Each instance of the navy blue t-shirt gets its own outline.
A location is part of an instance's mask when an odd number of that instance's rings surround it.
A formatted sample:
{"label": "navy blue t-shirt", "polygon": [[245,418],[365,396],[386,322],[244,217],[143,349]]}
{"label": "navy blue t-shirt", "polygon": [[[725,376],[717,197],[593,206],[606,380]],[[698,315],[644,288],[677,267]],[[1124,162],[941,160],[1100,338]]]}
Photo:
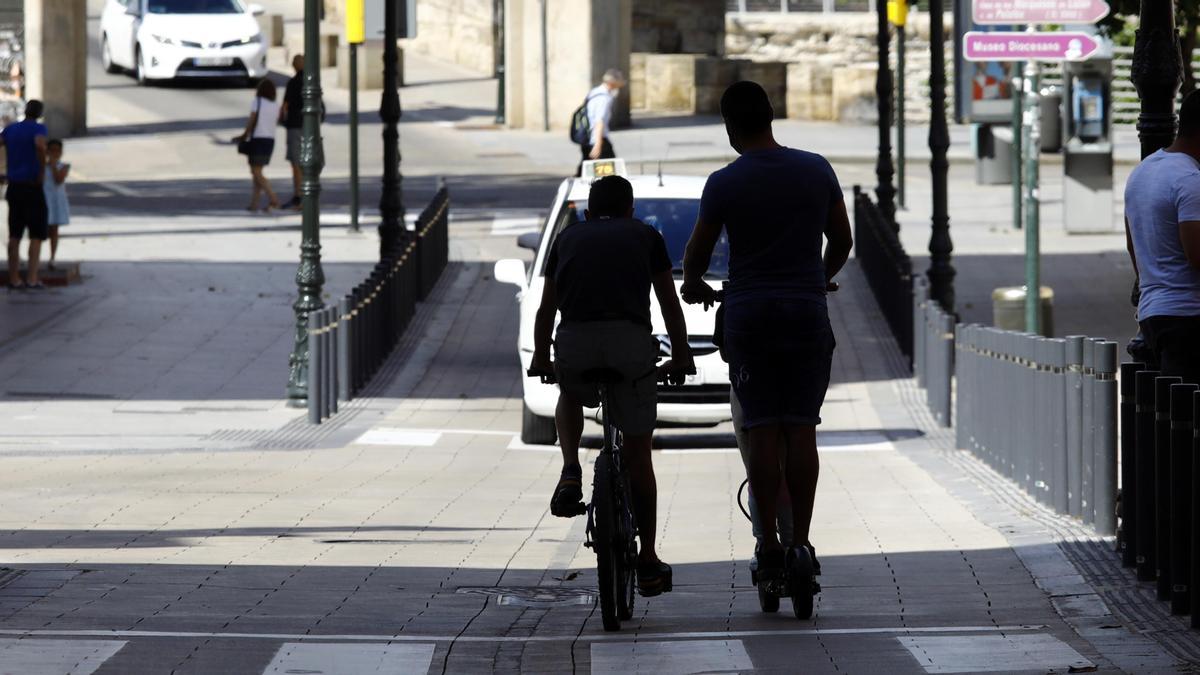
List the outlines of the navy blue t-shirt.
{"label": "navy blue t-shirt", "polygon": [[702,194],[699,217],[704,221],[723,225],[727,234],[730,248],[728,296],[765,293],[824,301],[826,284],[823,256],[823,235],[832,205],[843,200],[842,190],[832,167],[822,155],[784,147],[746,153],[730,164],[709,176]]}
{"label": "navy blue t-shirt", "polygon": [[33,120],[25,119],[9,125],[0,133],[3,139],[7,155],[7,177],[10,182],[32,183],[37,181],[42,168],[39,164],[34,140],[38,136],[48,136],[47,127]]}

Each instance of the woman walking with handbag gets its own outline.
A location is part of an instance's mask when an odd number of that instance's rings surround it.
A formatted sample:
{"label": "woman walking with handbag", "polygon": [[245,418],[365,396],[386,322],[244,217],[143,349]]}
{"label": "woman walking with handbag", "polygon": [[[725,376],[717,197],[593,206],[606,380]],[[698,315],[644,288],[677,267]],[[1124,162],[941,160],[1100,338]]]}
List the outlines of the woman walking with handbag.
{"label": "woman walking with handbag", "polygon": [[238,152],[247,156],[252,178],[252,198],[246,209],[251,212],[257,211],[260,194],[265,193],[269,203],[263,209],[264,213],[281,207],[268,179],[263,174],[264,167],[268,165],[273,151],[276,127],[279,115],[276,86],[268,79],[263,79],[258,85],[245,130],[242,134],[234,139],[238,146]]}

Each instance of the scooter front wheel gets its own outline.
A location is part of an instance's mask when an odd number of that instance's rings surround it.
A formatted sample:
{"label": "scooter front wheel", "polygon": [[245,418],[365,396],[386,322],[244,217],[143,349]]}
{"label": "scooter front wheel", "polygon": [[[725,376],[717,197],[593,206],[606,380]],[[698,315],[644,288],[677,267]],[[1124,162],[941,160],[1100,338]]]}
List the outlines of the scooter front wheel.
{"label": "scooter front wheel", "polygon": [[802,546],[789,549],[787,565],[789,587],[795,618],[805,620],[812,618],[814,606],[814,590],[812,562],[808,550]]}

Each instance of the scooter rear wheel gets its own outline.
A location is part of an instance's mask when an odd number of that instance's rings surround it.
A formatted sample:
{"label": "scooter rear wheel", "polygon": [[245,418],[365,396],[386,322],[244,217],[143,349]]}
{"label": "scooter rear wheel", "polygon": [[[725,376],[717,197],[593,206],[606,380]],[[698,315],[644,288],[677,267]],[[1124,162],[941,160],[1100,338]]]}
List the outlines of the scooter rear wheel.
{"label": "scooter rear wheel", "polygon": [[780,600],[779,596],[773,594],[768,591],[764,584],[757,587],[759,603],[762,612],[767,613],[774,613],[778,611],[780,607]]}
{"label": "scooter rear wheel", "polygon": [[803,546],[790,549],[788,556],[788,569],[789,585],[794,614],[797,619],[805,620],[810,619],[813,613],[814,603],[813,569],[808,550]]}

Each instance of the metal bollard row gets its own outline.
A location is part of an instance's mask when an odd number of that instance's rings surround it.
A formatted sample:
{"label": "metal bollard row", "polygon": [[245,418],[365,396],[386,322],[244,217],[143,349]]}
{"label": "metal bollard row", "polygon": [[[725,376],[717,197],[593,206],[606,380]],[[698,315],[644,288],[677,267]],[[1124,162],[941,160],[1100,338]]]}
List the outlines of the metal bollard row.
{"label": "metal bollard row", "polygon": [[927,404],[936,421],[943,426],[952,427],[952,416],[953,382],[955,366],[955,319],[930,298],[927,279],[914,280],[913,306],[914,310],[914,370],[918,383],[925,388]]}
{"label": "metal bollard row", "polygon": [[1083,337],[1049,338],[972,324],[958,326],[954,340],[957,358],[956,435],[959,447],[967,449],[1043,504],[1061,514],[1078,517],[1102,534],[1115,533],[1117,482],[1117,347],[1115,342]]}
{"label": "metal bollard row", "polygon": [[338,401],[349,401],[361,393],[393,352],[415,314],[418,301],[430,293],[448,262],[449,197],[444,186],[418,219],[415,236],[390,252],[373,269],[368,278],[331,306],[310,313],[308,319],[308,421],[317,425],[338,412]]}

